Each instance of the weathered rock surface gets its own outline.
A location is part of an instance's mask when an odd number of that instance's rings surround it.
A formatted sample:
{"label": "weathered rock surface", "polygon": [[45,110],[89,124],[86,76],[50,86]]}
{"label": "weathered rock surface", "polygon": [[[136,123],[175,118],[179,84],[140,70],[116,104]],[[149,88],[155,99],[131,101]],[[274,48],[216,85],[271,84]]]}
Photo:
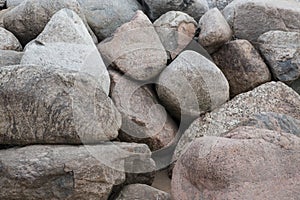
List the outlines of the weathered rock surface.
{"label": "weathered rock surface", "polygon": [[13,7],[17,6],[23,2],[24,1],[26,0],[6,0],[7,7],[10,8],[8,7]]}
{"label": "weathered rock surface", "polygon": [[158,80],[157,91],[159,98],[173,116],[179,119],[186,116],[193,118],[197,118],[200,114],[214,109],[226,102],[229,98],[229,85],[224,75],[215,64],[207,59],[203,56],[193,51],[184,51],[161,73]]}
{"label": "weathered rock surface", "polygon": [[12,33],[1,27],[0,28],[0,50],[10,50],[21,51],[22,49],[22,47],[19,41],[18,40]]}
{"label": "weathered rock surface", "polygon": [[12,9],[10,8],[8,9],[6,9],[0,10],[0,27],[3,27],[4,29],[4,24],[3,20],[5,13],[9,11],[10,10]]}
{"label": "weathered rock surface", "polygon": [[202,199],[213,199],[217,200],[230,199],[252,199],[259,200],[264,199],[269,200],[273,199],[278,200],[285,200],[294,199],[298,197],[300,186],[300,138],[290,134],[249,127],[241,127],[226,135],[226,138],[218,137],[205,137],[195,140],[184,155],[178,161],[173,171],[172,188],[172,195],[175,200]]}
{"label": "weathered rock surface", "polygon": [[229,83],[230,87],[230,96],[232,97],[244,92],[246,92],[262,84],[271,80],[271,74],[267,66],[264,61],[256,50],[251,43],[246,40],[235,40],[227,43],[223,45],[221,49],[212,55],[215,63],[222,71],[226,77]]}
{"label": "weathered rock surface", "polygon": [[199,22],[200,31],[199,38],[199,43],[204,47],[211,53],[215,51],[226,42],[230,40],[232,36],[233,33],[231,29],[226,20],[222,14],[217,8],[213,8],[205,13],[201,18]]}
{"label": "weathered rock surface", "polygon": [[24,53],[22,52],[15,51],[9,50],[0,50],[0,67],[8,66],[12,65],[16,65],[20,64],[22,57]]}
{"label": "weathered rock surface", "polygon": [[155,77],[166,67],[167,61],[167,55],[163,46],[151,22],[147,17],[142,11],[137,11],[136,15],[132,19],[131,21],[125,24],[118,28],[114,34],[114,36],[103,41],[97,46],[102,55],[112,64],[117,68],[127,75],[135,79],[140,80],[147,80]]}
{"label": "weathered rock surface", "polygon": [[211,136],[219,136],[235,128],[243,121],[256,114],[264,112],[274,112],[288,115],[296,119],[300,120],[300,96],[285,84],[280,82],[270,82],[262,85],[249,92],[241,94],[217,109],[194,121],[191,125],[185,132],[178,143],[175,153],[174,159],[178,158],[192,140],[196,138],[201,137],[204,135]]}
{"label": "weathered rock surface", "polygon": [[223,13],[228,22],[232,27],[234,34],[237,38],[244,39],[251,41],[255,41],[260,35],[271,30],[296,31],[300,31],[300,21],[298,20],[300,16],[300,3],[292,0],[275,0],[277,1],[269,0],[235,0],[224,8]]}
{"label": "weathered rock surface", "polygon": [[[135,144],[111,143],[93,146],[30,146],[22,148],[16,148],[0,151],[0,189],[0,198],[9,200],[34,199],[97,199],[106,200],[112,190],[113,186],[120,184],[126,181],[125,173],[128,167],[136,165],[137,161],[151,160],[147,153],[139,153],[140,149],[147,149],[147,145]],[[108,164],[106,159],[111,157],[114,158],[115,165],[118,165],[117,169]],[[131,148],[131,153],[116,154],[117,150],[120,152],[124,151],[127,152],[129,147]]]}
{"label": "weathered rock surface", "polygon": [[182,12],[178,11],[169,11],[156,20],[153,24],[163,44],[171,59],[174,59],[192,40],[195,34],[197,26],[197,22],[193,18],[186,14]]}
{"label": "weathered rock surface", "polygon": [[0,113],[2,113],[0,117],[0,138],[1,144],[8,144],[21,145],[38,143],[57,144],[69,144],[96,143],[113,139],[118,136],[118,131],[121,125],[121,117],[111,100],[107,96],[94,78],[87,74],[69,70],[63,68],[28,65],[29,66],[9,66],[0,68]]}
{"label": "weathered rock surface", "polygon": [[158,150],[168,145],[173,139],[177,132],[177,126],[170,116],[166,112],[164,108],[160,105],[156,96],[153,90],[149,85],[145,85],[135,82],[115,71],[111,70],[109,71],[112,82],[111,91],[111,97],[122,116],[122,126],[119,135],[120,141],[143,143],[147,144],[151,150]]}
{"label": "weathered rock surface", "polygon": [[[18,38],[22,45],[26,44],[32,40],[40,34],[52,16],[58,11],[64,8],[70,9],[77,13],[82,18],[86,25],[88,29],[90,29],[87,24],[82,9],[79,4],[76,0],[54,0],[48,1],[50,0],[25,0],[20,4],[12,9],[4,15],[4,24],[5,28],[14,34]],[[91,35],[94,32],[89,31]]]}
{"label": "weathered rock surface", "polygon": [[25,47],[25,53],[21,62],[23,64],[36,64],[50,67],[54,65],[73,70],[85,72],[95,77],[107,95],[109,93],[110,81],[106,67],[93,41],[81,19],[76,13],[68,9],[62,9],[53,16],[41,34],[34,40]]}
{"label": "weathered rock surface", "polygon": [[234,0],[207,0],[209,8],[215,8],[215,7],[219,9],[219,10],[223,10],[227,5],[233,1]]}
{"label": "weathered rock surface", "polygon": [[288,83],[290,83],[296,80],[300,77],[300,33],[296,32],[272,31],[268,31],[270,32],[265,33],[258,38],[258,46],[261,53],[267,64],[268,64],[275,79]]}
{"label": "weathered rock surface", "polygon": [[169,11],[181,11],[186,13],[191,16],[197,20],[199,20],[202,15],[208,10],[208,5],[206,0],[192,0],[194,1],[186,0],[176,0],[178,1],[171,0],[143,0],[147,6],[146,5],[146,9],[147,13],[150,18],[150,19],[154,20],[158,18],[162,15]]}
{"label": "weathered rock surface", "polygon": [[163,200],[170,200],[170,194],[167,193],[154,188],[147,185],[139,184],[133,184],[131,185],[125,186],[118,197],[117,196],[117,200],[140,200],[144,199],[151,200],[158,200],[156,199]]}
{"label": "weathered rock surface", "polygon": [[84,8],[84,13],[86,17],[88,23],[100,41],[111,35],[118,27],[127,22],[129,22],[134,15],[137,10],[141,10],[141,5],[135,0],[100,0],[102,1],[96,0],[78,0],[79,4]]}

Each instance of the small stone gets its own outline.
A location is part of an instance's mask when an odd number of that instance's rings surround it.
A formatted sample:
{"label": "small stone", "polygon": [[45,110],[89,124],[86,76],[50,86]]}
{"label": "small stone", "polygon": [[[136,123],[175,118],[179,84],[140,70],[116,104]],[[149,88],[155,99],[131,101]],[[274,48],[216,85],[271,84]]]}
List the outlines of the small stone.
{"label": "small stone", "polygon": [[1,27],[0,28],[0,50],[9,50],[22,51],[22,47],[19,41],[18,40],[12,33]]}
{"label": "small stone", "polygon": [[0,68],[5,66],[16,65],[20,64],[22,57],[24,53],[22,52],[15,51],[9,50],[0,50]]}

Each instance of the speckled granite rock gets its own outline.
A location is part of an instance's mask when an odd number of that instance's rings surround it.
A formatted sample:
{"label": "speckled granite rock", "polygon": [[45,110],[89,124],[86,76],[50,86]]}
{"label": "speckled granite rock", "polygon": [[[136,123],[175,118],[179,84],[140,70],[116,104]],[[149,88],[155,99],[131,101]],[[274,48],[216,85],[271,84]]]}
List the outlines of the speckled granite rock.
{"label": "speckled granite rock", "polygon": [[22,47],[19,41],[18,40],[12,33],[1,27],[0,28],[0,50],[10,50],[21,51],[22,49]]}
{"label": "speckled granite rock", "polygon": [[22,52],[15,51],[9,50],[0,50],[0,67],[8,66],[12,65],[16,65],[20,64],[22,57],[24,53]]}

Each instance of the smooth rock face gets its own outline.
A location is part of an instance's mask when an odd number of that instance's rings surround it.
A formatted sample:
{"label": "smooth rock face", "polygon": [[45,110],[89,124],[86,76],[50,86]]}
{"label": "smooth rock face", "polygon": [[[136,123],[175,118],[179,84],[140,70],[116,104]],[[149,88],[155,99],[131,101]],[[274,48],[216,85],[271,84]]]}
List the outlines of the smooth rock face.
{"label": "smooth rock face", "polygon": [[115,71],[110,70],[109,72],[112,80],[111,97],[122,116],[122,126],[119,135],[120,140],[126,142],[134,142],[147,144],[151,150],[158,150],[168,145],[173,139],[177,132],[177,126],[170,116],[166,112],[164,108],[159,103],[155,93],[150,86],[141,84],[135,82]]}
{"label": "smooth rock face", "polygon": [[258,37],[262,34],[271,30],[296,31],[300,31],[300,23],[299,19],[300,15],[300,3],[292,0],[235,0],[223,9],[223,13],[228,22],[232,27],[235,36],[240,39],[245,39],[251,41],[256,41]]}
{"label": "smooth rock face", "polygon": [[117,200],[140,200],[144,199],[151,200],[158,200],[156,199],[163,200],[170,200],[170,194],[167,193],[156,189],[147,185],[139,184],[133,184],[131,185],[125,186],[118,197],[117,196]]}
{"label": "smooth rock face", "polygon": [[258,46],[260,51],[270,68],[274,78],[283,82],[290,83],[296,80],[300,77],[300,33],[296,32],[273,31],[269,31],[258,38]]}
{"label": "smooth rock face", "polygon": [[14,7],[20,4],[24,1],[26,0],[6,0],[7,7],[9,8],[10,7]]}
{"label": "smooth rock face", "polygon": [[141,10],[141,5],[135,0],[82,0],[78,0],[79,4],[84,8],[84,13],[86,17],[88,23],[100,41],[111,35],[118,27],[127,22],[129,22],[134,15],[137,10]]}
{"label": "smooth rock face", "polygon": [[22,49],[22,47],[18,40],[12,33],[1,27],[0,28],[0,50],[10,50],[21,51]]}
{"label": "smooth rock face", "polygon": [[209,8],[215,8],[215,7],[219,9],[219,10],[223,10],[227,5],[233,1],[234,0],[207,0]]}
{"label": "smooth rock face", "polygon": [[194,18],[195,20],[199,20],[202,15],[208,10],[208,5],[206,0],[192,0],[194,1],[186,0],[176,0],[178,1],[170,0],[143,0],[147,6],[146,5],[146,10],[148,15],[150,19],[154,20],[158,18],[162,15],[169,11],[181,11],[186,13]]}
{"label": "smooth rock face", "polygon": [[25,47],[25,53],[21,62],[23,64],[33,64],[51,67],[53,65],[69,69],[87,73],[95,77],[107,95],[109,93],[110,79],[105,65],[93,41],[81,19],[76,13],[68,9],[62,9],[53,16],[41,34],[34,40]]}
{"label": "smooth rock face", "polygon": [[[146,157],[150,161],[150,157],[144,153],[139,153],[139,149],[146,149],[147,145],[135,144],[112,143],[93,146],[30,146],[22,148],[16,148],[0,151],[0,198],[10,200],[33,199],[88,199],[86,200],[95,199],[106,200],[112,190],[113,186],[126,182],[125,176],[126,168],[135,165],[137,161],[144,161]],[[107,165],[107,161],[103,154],[108,157],[113,157],[115,163],[118,163],[118,170],[109,165]],[[117,148],[122,151],[128,152],[129,146],[131,149],[131,154],[115,154]]]}
{"label": "smooth rock face", "polygon": [[23,52],[19,52],[10,50],[0,50],[0,67],[8,66],[12,65],[16,65],[20,64],[22,57],[24,53]]}
{"label": "smooth rock face", "polygon": [[271,80],[271,74],[267,66],[264,61],[256,50],[251,43],[246,40],[235,40],[227,43],[218,51],[212,55],[215,63],[222,71],[226,77],[229,83],[230,87],[230,96],[233,97],[241,93],[246,92],[258,86]]}
{"label": "smooth rock face", "polygon": [[218,137],[205,137],[195,140],[184,155],[178,161],[173,171],[172,188],[172,195],[175,200],[202,199],[213,199],[217,200],[232,199],[252,199],[259,200],[264,199],[269,200],[273,199],[278,200],[285,200],[294,199],[298,197],[300,186],[300,138],[290,134],[249,127],[241,127],[226,135],[226,138]]}
{"label": "smooth rock face", "polygon": [[231,29],[226,20],[220,11],[216,8],[215,8],[206,12],[201,18],[199,22],[200,31],[199,38],[199,43],[204,47],[211,53],[215,51],[226,42],[230,40],[233,34]]}
{"label": "smooth rock face", "polygon": [[[5,28],[14,34],[18,38],[22,45],[26,44],[32,40],[40,34],[52,16],[58,11],[64,8],[67,8],[72,10],[81,16],[86,24],[85,17],[80,6],[76,0],[26,0],[5,14],[4,19],[4,24]],[[92,34],[92,31],[89,32]]]}
{"label": "smooth rock face", "polygon": [[202,113],[213,110],[226,102],[229,98],[229,86],[225,77],[215,64],[210,61],[203,56],[193,51],[183,51],[161,74],[158,80],[157,91],[159,98],[173,116],[179,119],[186,116],[193,118],[197,117]]}
{"label": "smooth rock face", "polygon": [[138,11],[131,21],[125,24],[118,28],[114,34],[114,36],[103,41],[97,46],[102,55],[112,64],[121,71],[127,75],[137,80],[147,80],[155,77],[166,67],[167,61],[167,55],[163,46],[151,22],[143,12]]}
{"label": "smooth rock face", "polygon": [[12,66],[0,68],[0,113],[3,113],[0,117],[0,138],[1,144],[20,145],[39,143],[54,144],[70,144],[93,143],[110,140],[116,138],[121,124],[121,117],[111,101],[103,91],[94,78],[87,74],[68,70],[63,68],[28,65],[29,66]]}
{"label": "smooth rock face", "polygon": [[201,137],[204,135],[211,136],[219,136],[237,127],[239,124],[255,114],[265,112],[273,112],[288,115],[296,119],[300,120],[300,96],[285,84],[280,82],[270,82],[262,85],[249,92],[241,94],[237,96],[219,108],[194,121],[188,129],[186,130],[178,144],[176,149],[174,159],[178,158],[192,140],[196,138]]}
{"label": "smooth rock face", "polygon": [[153,24],[163,44],[171,59],[174,59],[192,40],[195,34],[197,26],[197,22],[193,18],[186,14],[182,12],[178,11],[169,11],[156,20]]}

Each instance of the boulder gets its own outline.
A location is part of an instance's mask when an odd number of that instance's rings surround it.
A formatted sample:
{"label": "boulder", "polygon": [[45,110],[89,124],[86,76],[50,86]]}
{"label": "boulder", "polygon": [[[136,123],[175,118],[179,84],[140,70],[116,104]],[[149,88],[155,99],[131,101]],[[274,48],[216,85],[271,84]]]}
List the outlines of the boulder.
{"label": "boulder", "polygon": [[229,83],[230,87],[230,96],[233,97],[241,93],[246,92],[253,89],[258,86],[271,80],[271,74],[267,66],[264,61],[256,50],[251,43],[246,40],[235,40],[227,43],[218,51],[213,54],[212,56],[216,65],[219,67],[226,77]]}
{"label": "boulder", "polygon": [[111,36],[114,31],[120,26],[125,23],[129,22],[134,15],[136,11],[141,9],[141,5],[135,0],[100,0],[102,1],[96,0],[77,0],[84,10],[85,15],[88,23],[91,28],[98,38],[99,40],[103,40],[107,37]]}
{"label": "boulder", "polygon": [[26,0],[6,0],[6,3],[8,8],[17,6],[23,2],[24,1]]}
{"label": "boulder", "polygon": [[24,53],[22,52],[15,51],[9,50],[0,50],[0,68],[5,66],[16,65],[20,64],[22,57]]}
{"label": "boulder", "polygon": [[262,34],[271,30],[294,31],[300,31],[300,21],[298,20],[300,16],[300,3],[293,0],[276,0],[278,1],[270,0],[235,0],[224,8],[223,13],[226,19],[231,26],[235,36],[240,39],[245,39],[251,41],[256,41],[258,37]]}
{"label": "boulder", "polygon": [[111,70],[109,71],[112,82],[111,91],[111,97],[122,116],[122,126],[118,136],[121,141],[128,142],[146,143],[150,149],[154,151],[162,148],[168,145],[173,139],[177,132],[177,126],[170,116],[166,112],[164,108],[160,105],[155,93],[150,85],[145,85],[131,80],[127,77],[115,71]]}
{"label": "boulder", "polygon": [[131,184],[133,185],[128,185],[124,187],[117,198],[117,200],[140,200],[144,199],[151,200],[158,200],[156,199],[163,200],[170,200],[170,194],[167,193],[154,188],[147,185],[139,184]]}
{"label": "boulder", "polygon": [[22,47],[19,41],[18,40],[12,33],[1,27],[0,28],[0,50],[10,50],[21,51],[22,49]]}
{"label": "boulder", "polygon": [[85,27],[80,17],[74,12],[68,9],[62,9],[53,16],[41,34],[34,40],[25,47],[25,53],[20,64],[33,64],[47,66],[51,67],[53,65],[60,66],[64,68],[88,73],[96,78],[107,95],[109,93],[110,79],[105,65],[91,37]]}
{"label": "boulder", "polygon": [[213,53],[215,51],[220,47],[226,42],[230,40],[233,34],[231,29],[226,20],[222,14],[217,8],[213,8],[206,12],[201,18],[199,22],[200,33],[199,36],[199,42],[203,47],[207,49],[209,53]]}
{"label": "boulder", "polygon": [[[152,160],[146,153],[139,153],[139,149],[149,150],[146,145],[134,144],[111,143],[92,146],[59,146],[53,145],[49,146],[45,145],[43,146],[37,145],[20,148],[15,148],[4,150],[0,150],[0,198],[10,200],[33,199],[64,199],[68,200],[73,199],[95,199],[106,200],[112,191],[113,187],[126,181],[126,175],[127,167],[135,165],[137,161]],[[106,158],[114,158],[114,165],[119,167],[116,169],[107,163]],[[128,153],[128,146],[133,150]],[[120,154],[123,150],[124,154]],[[135,156],[135,160],[131,159]],[[125,167],[124,163],[128,164]]]}
{"label": "boulder", "polygon": [[[53,15],[58,11],[64,8],[70,9],[77,13],[83,20],[89,30],[90,34],[94,36],[92,32],[87,24],[83,11],[79,4],[76,0],[50,0],[52,1],[46,0],[25,0],[20,4],[7,12],[4,16],[4,24],[5,28],[14,34],[19,40],[24,47],[28,43],[35,38],[41,33],[48,22]],[[97,39],[94,37],[95,43]]]}
{"label": "boulder", "polygon": [[150,19],[155,20],[161,16],[169,11],[181,11],[191,16],[196,20],[199,20],[202,15],[208,10],[208,5],[206,0],[192,0],[194,1],[186,0],[176,0],[178,1],[170,0],[140,0],[142,1],[145,7],[145,9]]}
{"label": "boulder", "polygon": [[215,8],[215,7],[219,9],[219,10],[223,10],[227,5],[233,1],[234,0],[207,0],[209,8]]}
{"label": "boulder", "polygon": [[126,23],[117,29],[113,36],[101,42],[98,46],[100,52],[108,62],[121,71],[127,75],[137,80],[147,80],[151,79],[155,77],[166,67],[167,61],[167,55],[163,46],[151,22],[143,12],[137,11],[136,15],[135,15],[130,22]]}
{"label": "boulder", "polygon": [[1,144],[25,145],[28,144],[68,144],[97,143],[114,139],[118,136],[118,131],[121,126],[121,117],[110,98],[106,95],[93,77],[88,74],[53,66],[51,68],[35,65],[22,65],[16,66],[0,67],[0,113],[2,113],[0,117],[0,138]]}
{"label": "boulder", "polygon": [[265,33],[258,38],[258,47],[263,57],[271,70],[273,77],[277,80],[279,80],[287,83],[291,83],[296,80],[300,77],[300,32],[272,31],[268,31],[270,32]]}
{"label": "boulder", "polygon": [[4,29],[4,23],[3,20],[5,19],[3,19],[6,12],[7,12],[12,9],[10,8],[6,9],[2,9],[2,11],[0,8],[0,27],[3,27]]}
{"label": "boulder", "polygon": [[196,52],[188,50],[181,53],[160,75],[157,84],[157,93],[162,103],[175,118],[185,120],[187,124],[193,119],[197,118],[199,115],[217,108],[227,101],[229,98],[229,85],[224,75],[215,64]]}
{"label": "boulder", "polygon": [[219,136],[239,126],[239,124],[255,114],[266,112],[273,112],[288,115],[296,119],[300,120],[300,96],[288,86],[281,82],[268,82],[246,93],[243,93],[237,96],[217,109],[195,120],[185,132],[181,138],[177,146],[174,157],[175,161],[188,146],[191,141],[204,135],[209,136]]}
{"label": "boulder", "polygon": [[168,54],[171,59],[173,59],[192,41],[196,31],[197,26],[197,22],[193,18],[186,14],[182,12],[178,11],[169,11],[156,20],[153,24]]}
{"label": "boulder", "polygon": [[225,199],[284,200],[297,199],[299,195],[300,183],[300,138],[288,133],[278,132],[250,127],[240,127],[224,137],[205,136],[194,141],[178,161],[173,171],[172,188],[172,195],[175,200],[204,199],[224,200]]}
{"label": "boulder", "polygon": [[6,3],[6,0],[0,0],[0,9],[4,8]]}

